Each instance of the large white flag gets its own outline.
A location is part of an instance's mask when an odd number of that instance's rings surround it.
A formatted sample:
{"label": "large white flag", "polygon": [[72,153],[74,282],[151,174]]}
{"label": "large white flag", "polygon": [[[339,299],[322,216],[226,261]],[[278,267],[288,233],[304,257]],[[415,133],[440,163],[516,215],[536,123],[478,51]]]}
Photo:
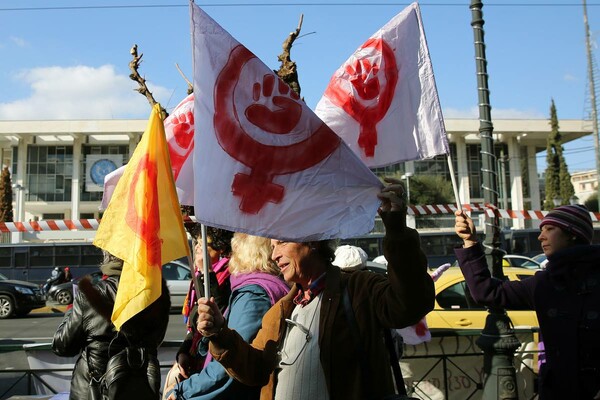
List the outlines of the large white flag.
{"label": "large white flag", "polygon": [[412,3],[367,40],[333,75],[323,97],[317,105],[315,113],[333,129],[369,167],[380,167],[403,161],[429,158],[441,154],[448,154],[449,148],[442,114],[418,4]]}
{"label": "large white flag", "polygon": [[[165,134],[167,142],[173,175],[175,182],[177,194],[181,205],[194,205],[194,182],[193,159],[194,137],[194,116],[193,112],[194,104],[194,97],[191,93],[179,103],[164,122]],[[107,209],[109,203],[115,188],[119,180],[125,171],[126,165],[124,165],[119,168],[106,175],[104,181],[104,191],[100,209],[103,210]]]}
{"label": "large white flag", "polygon": [[355,236],[371,231],[379,201],[376,196],[382,185],[372,173],[337,135],[310,110],[303,101],[264,64],[198,7],[191,2],[191,23],[194,59],[194,83],[196,128],[194,158],[195,184],[195,213],[198,220],[208,225],[274,238],[299,241]]}

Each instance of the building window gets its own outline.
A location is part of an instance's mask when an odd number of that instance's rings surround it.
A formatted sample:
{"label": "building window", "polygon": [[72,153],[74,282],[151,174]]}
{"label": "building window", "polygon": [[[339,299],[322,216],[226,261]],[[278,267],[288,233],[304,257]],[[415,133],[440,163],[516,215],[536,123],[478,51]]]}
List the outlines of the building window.
{"label": "building window", "polygon": [[26,195],[27,200],[34,201],[54,202],[59,201],[71,201],[71,186],[73,159],[72,146],[46,146],[30,145],[27,150],[28,152],[26,167],[28,193]]}

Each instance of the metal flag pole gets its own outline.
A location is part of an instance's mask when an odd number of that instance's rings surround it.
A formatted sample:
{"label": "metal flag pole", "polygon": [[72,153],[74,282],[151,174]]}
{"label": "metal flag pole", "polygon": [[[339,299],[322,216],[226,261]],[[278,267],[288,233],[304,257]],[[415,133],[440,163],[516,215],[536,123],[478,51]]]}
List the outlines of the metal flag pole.
{"label": "metal flag pole", "polygon": [[207,230],[205,225],[201,224],[202,247],[203,251],[203,265],[204,287],[204,297],[210,299],[210,276],[209,278],[210,270],[209,263],[210,263],[207,240]]}

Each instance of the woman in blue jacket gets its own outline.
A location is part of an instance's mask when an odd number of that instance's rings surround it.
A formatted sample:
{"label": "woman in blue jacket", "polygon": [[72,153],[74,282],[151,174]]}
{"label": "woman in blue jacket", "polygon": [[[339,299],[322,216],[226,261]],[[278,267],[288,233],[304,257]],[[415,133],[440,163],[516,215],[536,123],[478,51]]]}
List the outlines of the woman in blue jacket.
{"label": "woman in blue jacket", "polygon": [[[280,270],[271,259],[271,243],[269,239],[249,235],[242,233],[235,233],[231,242],[232,252],[228,267],[230,272],[231,294],[225,314],[229,326],[237,330],[247,342],[251,342],[260,327],[263,315],[275,302],[288,293],[289,287],[280,276]],[[193,374],[187,379],[167,389],[168,400],[191,399],[259,399],[260,387],[248,387],[234,380],[227,373],[222,366],[208,355],[203,368],[200,372]],[[198,350],[206,356],[208,350],[208,343],[201,343]]]}

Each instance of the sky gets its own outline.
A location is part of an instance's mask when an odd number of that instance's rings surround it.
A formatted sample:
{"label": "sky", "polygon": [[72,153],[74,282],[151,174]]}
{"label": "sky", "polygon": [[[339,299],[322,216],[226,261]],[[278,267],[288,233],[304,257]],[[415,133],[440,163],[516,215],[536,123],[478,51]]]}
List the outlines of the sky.
{"label": "sky", "polygon": [[[136,43],[143,56],[140,71],[157,100],[169,111],[186,96],[187,84],[176,65],[189,80],[193,80],[189,4],[186,0],[1,0],[0,5],[0,120],[93,119],[149,118],[150,108],[146,99],[135,91],[137,84],[129,79],[130,48]],[[582,119],[590,116],[586,46],[582,4],[574,0],[484,0],[483,12],[492,119],[515,118],[549,119],[550,102],[554,98],[559,119]],[[212,0],[196,3],[224,28],[272,69],[278,69],[282,43],[304,15],[301,35],[292,48],[292,59],[297,63],[302,95],[309,106],[314,109],[335,70],[369,37],[410,3],[399,1],[339,0],[320,1],[265,0],[254,2]],[[419,2],[444,118],[478,118],[473,35],[469,0],[433,0]],[[594,139],[589,136],[564,145],[569,172],[595,169]],[[588,19],[595,53],[600,25],[600,1],[588,1]],[[545,168],[545,154],[539,153],[538,168]]]}

